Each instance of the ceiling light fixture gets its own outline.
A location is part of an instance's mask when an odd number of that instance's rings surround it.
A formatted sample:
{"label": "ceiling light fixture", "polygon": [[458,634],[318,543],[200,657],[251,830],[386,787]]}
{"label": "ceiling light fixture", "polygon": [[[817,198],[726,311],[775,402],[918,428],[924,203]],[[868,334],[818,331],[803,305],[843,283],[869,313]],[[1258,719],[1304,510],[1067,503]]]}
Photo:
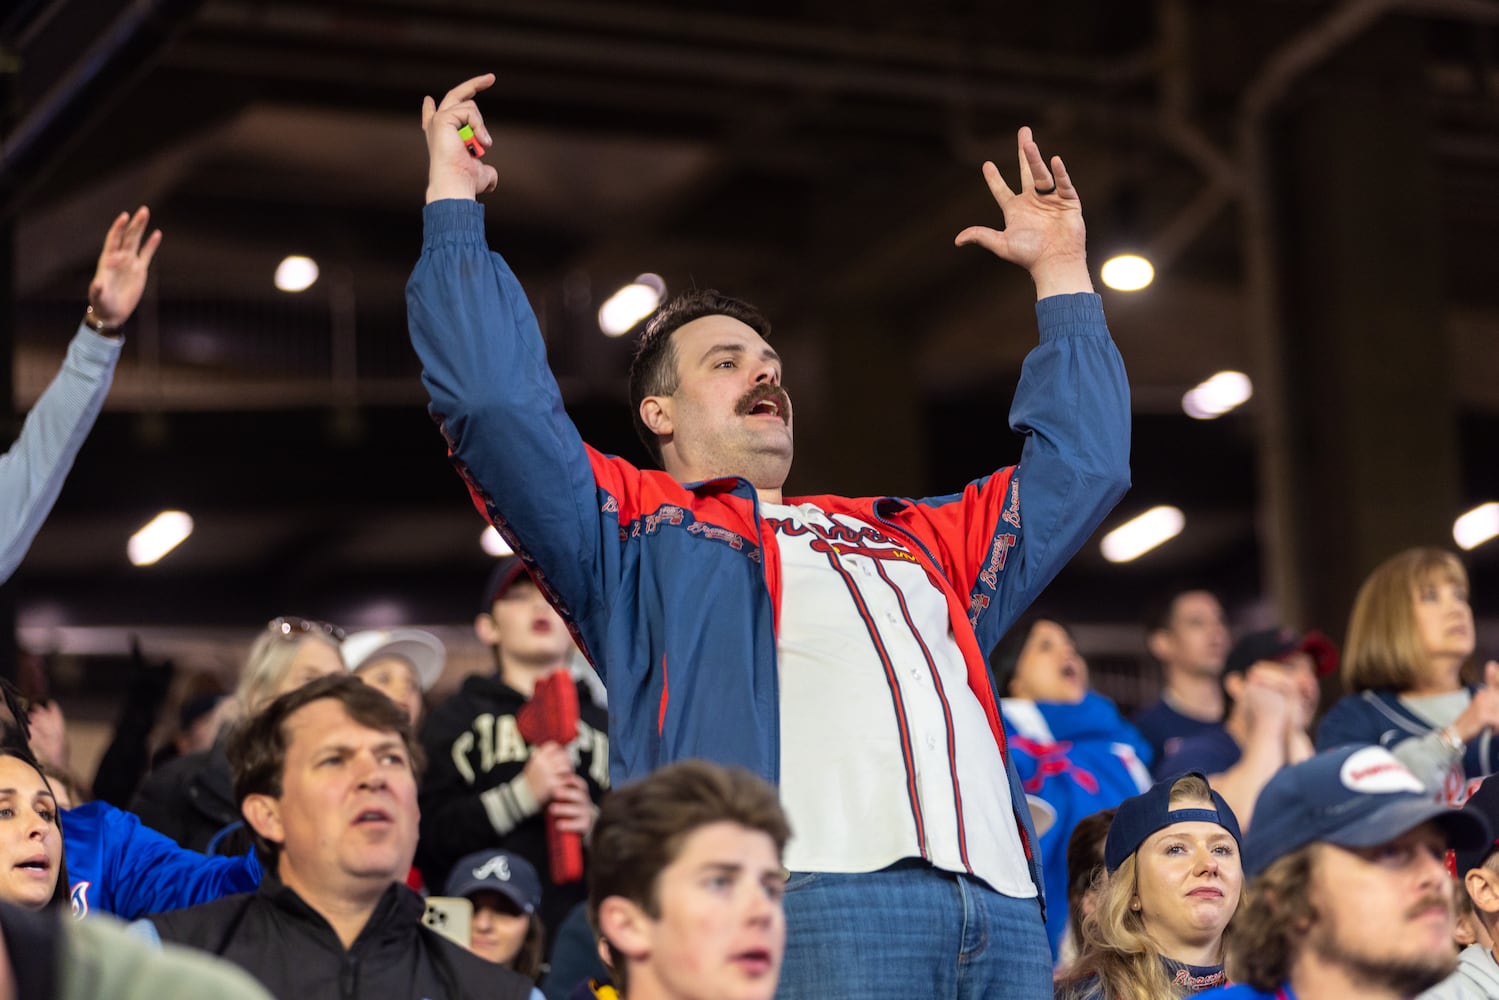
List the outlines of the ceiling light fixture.
{"label": "ceiling light fixture", "polygon": [[1216,419],[1248,401],[1253,393],[1252,381],[1242,372],[1227,370],[1218,372],[1189,391],[1182,397],[1182,408],[1187,415],[1199,420]]}
{"label": "ceiling light fixture", "polygon": [[598,314],[599,327],[606,336],[617,337],[625,334],[654,311],[663,299],[665,292],[664,280],[653,272],[638,275],[633,282],[622,287],[607,299],[600,308]]}
{"label": "ceiling light fixture", "polygon": [[1146,257],[1132,253],[1115,254],[1105,261],[1100,270],[1100,276],[1105,286],[1116,291],[1129,292],[1142,290],[1153,282],[1155,271],[1153,264]]}
{"label": "ceiling light fixture", "polygon": [[1453,537],[1457,545],[1466,550],[1471,550],[1499,535],[1499,503],[1487,502],[1470,510],[1457,518],[1453,526]]}
{"label": "ceiling light fixture", "polygon": [[1110,562],[1121,563],[1132,561],[1178,535],[1182,531],[1185,521],[1183,512],[1174,506],[1163,505],[1153,507],[1109,532],[1101,541],[1101,552]]}
{"label": "ceiling light fixture", "polygon": [[193,519],[183,511],[168,510],[161,512],[132,535],[127,544],[127,556],[132,564],[139,567],[148,566],[157,562],[183,542],[193,531]]}
{"label": "ceiling light fixture", "polygon": [[318,264],[311,258],[299,255],[291,255],[284,258],[276,268],[274,279],[275,287],[283,292],[296,293],[304,291],[317,281],[319,274]]}

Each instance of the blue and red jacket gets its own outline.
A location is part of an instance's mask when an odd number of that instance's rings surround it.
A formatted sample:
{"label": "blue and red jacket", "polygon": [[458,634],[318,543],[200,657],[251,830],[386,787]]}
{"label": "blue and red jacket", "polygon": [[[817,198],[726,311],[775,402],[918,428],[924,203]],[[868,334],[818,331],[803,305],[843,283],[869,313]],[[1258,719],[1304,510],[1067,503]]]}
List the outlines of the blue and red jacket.
{"label": "blue and red jacket", "polygon": [[[522,556],[609,688],[611,782],[621,784],[670,762],[696,757],[745,767],[776,784],[781,770],[776,642],[781,592],[780,559],[773,531],[760,517],[752,484],[736,477],[687,485],[587,447],[565,413],[535,318],[517,278],[485,242],[482,206],[455,199],[426,205],[423,252],[406,289],[410,330],[435,418],[477,505]],[[1037,304],[1042,340],[1025,361],[1009,423],[1026,438],[1021,463],[970,483],[960,493],[921,500],[819,496],[786,499],[861,518],[900,539],[948,599],[955,638],[969,665],[969,682],[1003,751],[1004,737],[985,654],[1090,535],[1127,488],[1130,417],[1127,380],[1095,294],[1050,297]],[[1039,892],[1041,884],[1028,809],[1006,754],[1010,791]]]}

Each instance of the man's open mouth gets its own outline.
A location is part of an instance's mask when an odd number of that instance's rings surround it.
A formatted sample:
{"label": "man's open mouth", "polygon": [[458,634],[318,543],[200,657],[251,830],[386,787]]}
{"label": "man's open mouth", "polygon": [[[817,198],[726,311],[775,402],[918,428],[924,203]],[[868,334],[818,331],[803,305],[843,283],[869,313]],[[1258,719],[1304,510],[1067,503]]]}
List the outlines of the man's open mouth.
{"label": "man's open mouth", "polygon": [[766,399],[758,402],[751,407],[751,415],[768,415],[779,416],[780,410],[779,404],[775,400]]}
{"label": "man's open mouth", "polygon": [[368,809],[360,812],[355,819],[355,825],[360,825],[370,823],[388,823],[392,822],[392,817],[388,812],[378,809]]}
{"label": "man's open mouth", "polygon": [[740,415],[777,417],[788,424],[791,414],[791,407],[789,397],[779,385],[765,384],[754,388],[742,399],[737,409]]}

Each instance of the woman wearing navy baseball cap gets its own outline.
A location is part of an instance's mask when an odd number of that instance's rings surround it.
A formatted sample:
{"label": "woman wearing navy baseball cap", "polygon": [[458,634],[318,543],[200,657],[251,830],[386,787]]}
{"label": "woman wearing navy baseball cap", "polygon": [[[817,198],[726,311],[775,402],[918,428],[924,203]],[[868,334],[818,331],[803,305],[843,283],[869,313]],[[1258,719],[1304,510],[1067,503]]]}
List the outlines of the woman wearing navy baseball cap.
{"label": "woman wearing navy baseball cap", "polygon": [[1186,996],[1223,984],[1223,933],[1239,905],[1243,879],[1240,830],[1233,812],[1200,772],[1193,772],[1161,782],[1119,805],[1105,844],[1105,869],[1098,905],[1083,924],[1083,950],[1069,977],[1056,984],[1057,1000],[1159,1000]]}
{"label": "woman wearing navy baseball cap", "polygon": [[545,929],[538,914],[541,902],[542,886],[535,868],[518,854],[498,849],[470,853],[456,863],[446,881],[445,896],[468,898],[474,907],[469,948],[480,957],[515,970],[535,981],[543,971]]}

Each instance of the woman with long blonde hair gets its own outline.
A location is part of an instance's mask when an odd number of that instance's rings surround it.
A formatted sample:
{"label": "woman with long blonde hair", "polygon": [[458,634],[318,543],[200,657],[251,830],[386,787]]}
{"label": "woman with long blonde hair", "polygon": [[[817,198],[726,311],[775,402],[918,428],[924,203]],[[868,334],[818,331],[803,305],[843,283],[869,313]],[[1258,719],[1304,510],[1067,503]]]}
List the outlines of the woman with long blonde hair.
{"label": "woman with long blonde hair", "polygon": [[1204,774],[1194,772],[1161,782],[1119,805],[1105,845],[1105,868],[1096,909],[1082,922],[1083,949],[1070,974],[1056,985],[1057,1000],[1171,1000],[1223,985],[1223,934],[1239,904],[1243,880],[1238,821],[1225,801],[1211,789]]}
{"label": "woman with long blonde hair", "polygon": [[1454,554],[1437,548],[1410,548],[1379,564],[1360,587],[1350,617],[1341,674],[1349,693],[1333,705],[1318,727],[1316,747],[1320,751],[1349,742],[1384,745],[1434,793],[1457,805],[1465,799],[1468,781],[1499,771],[1499,747],[1491,736],[1499,722],[1499,664],[1488,663],[1486,686],[1465,686],[1461,671],[1475,650],[1475,630],[1465,569]]}

